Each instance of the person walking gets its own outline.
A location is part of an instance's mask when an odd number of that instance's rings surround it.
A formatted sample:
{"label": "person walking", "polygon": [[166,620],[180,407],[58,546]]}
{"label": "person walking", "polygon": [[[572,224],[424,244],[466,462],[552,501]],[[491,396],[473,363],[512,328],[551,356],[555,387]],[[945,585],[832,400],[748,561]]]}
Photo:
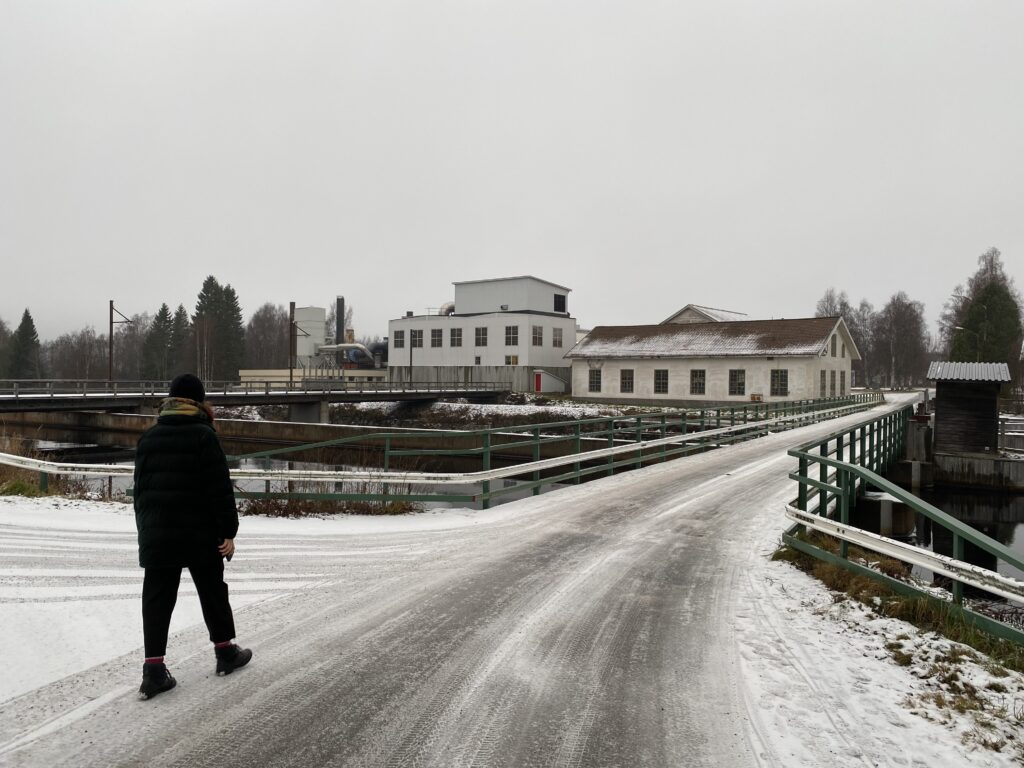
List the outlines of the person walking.
{"label": "person walking", "polygon": [[134,505],[138,537],[140,566],[145,569],[142,597],[142,609],[145,659],[139,697],[144,700],[174,688],[177,683],[166,667],[165,658],[171,616],[176,603],[182,568],[188,568],[198,594],[202,612],[215,651],[217,676],[227,675],[249,663],[253,653],[234,644],[235,627],[224,576],[224,560],[235,554],[234,542],[239,522],[226,459],[215,432],[213,411],[205,402],[205,389],[201,380],[193,374],[181,374],[171,382],[169,396],[162,401],[157,423],[143,434],[138,441],[134,474]]}

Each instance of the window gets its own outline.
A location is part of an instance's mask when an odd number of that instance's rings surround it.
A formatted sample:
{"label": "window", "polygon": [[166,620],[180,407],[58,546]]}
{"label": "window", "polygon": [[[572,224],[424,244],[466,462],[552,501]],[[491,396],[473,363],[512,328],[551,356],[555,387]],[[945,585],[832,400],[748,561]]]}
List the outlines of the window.
{"label": "window", "polygon": [[826,379],[826,375],[827,375],[825,370],[821,370],[820,375],[820,392],[819,397],[823,399],[825,398],[827,393],[826,390],[827,384]]}
{"label": "window", "polygon": [[846,370],[840,372],[840,395],[845,397],[846,393]]}
{"label": "window", "polygon": [[846,343],[842,344],[841,350],[842,352],[841,357],[844,358],[846,357],[846,348],[845,344]]}
{"label": "window", "polygon": [[442,329],[431,329],[431,348],[438,348],[442,347],[443,331]]}
{"label": "window", "polygon": [[505,358],[505,365],[518,365],[519,363],[518,359],[518,355],[506,355]]}
{"label": "window", "polygon": [[481,357],[477,355],[474,359],[474,364],[476,365],[480,365],[481,363]]}
{"label": "window", "polygon": [[836,395],[836,370],[831,371],[830,379],[829,396],[834,398]]}
{"label": "window", "polygon": [[601,369],[589,369],[588,390],[590,392],[601,392]]}
{"label": "window", "polygon": [[450,347],[462,347],[462,328],[450,328]]}
{"label": "window", "polygon": [[729,369],[729,385],[728,394],[741,396],[745,394],[745,369]]}
{"label": "window", "polygon": [[654,374],[654,394],[668,394],[668,369],[655,369]]}
{"label": "window", "polygon": [[518,326],[505,326],[505,346],[518,346]]}
{"label": "window", "polygon": [[620,372],[620,393],[634,393],[634,371],[631,369],[622,369]]}
{"label": "window", "polygon": [[532,346],[543,346],[543,326],[534,325],[532,328]]}
{"label": "window", "polygon": [[405,342],[405,334],[404,330],[396,330],[394,333],[394,348],[404,348]]}
{"label": "window", "polygon": [[837,338],[834,334],[831,338],[831,357],[836,357],[837,351]]}
{"label": "window", "polygon": [[694,369],[690,371],[690,395],[706,395],[706,371],[703,369]]}
{"label": "window", "polygon": [[412,329],[410,332],[410,340],[412,348],[423,348],[423,329]]}
{"label": "window", "polygon": [[479,347],[483,347],[487,346],[487,333],[488,329],[485,327],[477,327],[475,330],[475,346]]}
{"label": "window", "polygon": [[559,294],[554,294],[554,307],[553,311],[556,312],[563,313],[567,312],[566,305],[566,296]]}
{"label": "window", "polygon": [[563,328],[552,328],[552,346],[556,348],[561,348],[563,345]]}
{"label": "window", "polygon": [[770,396],[786,396],[789,394],[788,389],[788,369],[771,369]]}

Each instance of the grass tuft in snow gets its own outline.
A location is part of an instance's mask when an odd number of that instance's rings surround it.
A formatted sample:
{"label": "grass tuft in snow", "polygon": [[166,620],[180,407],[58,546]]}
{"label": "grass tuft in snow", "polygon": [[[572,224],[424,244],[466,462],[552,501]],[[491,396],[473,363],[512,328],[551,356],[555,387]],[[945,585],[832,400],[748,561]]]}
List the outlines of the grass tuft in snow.
{"label": "grass tuft in snow", "polygon": [[[993,666],[1024,673],[1024,647],[990,635],[951,612],[951,606],[922,598],[899,595],[883,583],[865,576],[855,574],[836,564],[828,563],[783,545],[772,555],[772,559],[790,563],[818,579],[835,592],[863,603],[880,615],[905,621],[925,631],[931,631],[975,649],[988,656]],[[849,560],[871,566],[897,579],[896,574],[910,570],[897,561],[879,560],[877,556],[852,546],[848,552]],[[809,532],[802,536],[808,543],[830,552],[839,553],[839,543],[837,539],[815,532]],[[968,650],[952,650],[940,661],[955,664],[967,657]]]}

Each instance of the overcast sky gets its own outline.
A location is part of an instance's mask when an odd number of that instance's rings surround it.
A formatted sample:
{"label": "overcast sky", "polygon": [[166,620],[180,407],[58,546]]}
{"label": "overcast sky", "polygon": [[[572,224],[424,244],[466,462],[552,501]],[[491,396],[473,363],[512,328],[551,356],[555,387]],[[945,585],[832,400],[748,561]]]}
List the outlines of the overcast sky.
{"label": "overcast sky", "polygon": [[388,319],[450,301],[453,281],[530,274],[573,288],[568,307],[582,325],[655,323],[690,301],[765,317],[806,317],[829,285],[880,306],[899,288],[922,301],[932,322],[952,289],[975,269],[977,255],[996,245],[1019,287],[1024,287],[1024,2],[917,2],[559,0],[350,2],[1,0],[0,16],[0,315],[13,329],[27,305],[44,339],[90,324],[104,330],[109,298],[127,315],[183,302],[191,311],[206,274],[236,287],[246,318],[263,302],[326,306],[339,293],[353,306],[356,335],[386,335]]}

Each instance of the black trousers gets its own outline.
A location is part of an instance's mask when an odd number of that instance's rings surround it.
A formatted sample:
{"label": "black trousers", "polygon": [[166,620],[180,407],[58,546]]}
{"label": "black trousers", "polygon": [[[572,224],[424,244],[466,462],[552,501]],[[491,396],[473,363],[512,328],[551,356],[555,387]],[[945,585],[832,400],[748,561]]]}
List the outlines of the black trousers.
{"label": "black trousers", "polygon": [[[145,652],[146,657],[165,656],[171,616],[176,603],[182,568],[178,567],[146,568],[143,587],[142,608]],[[223,578],[223,561],[218,558],[188,567],[197,590],[205,623],[209,631],[210,640],[215,643],[229,641],[235,637],[235,629],[232,612],[228,597],[228,587]]]}

